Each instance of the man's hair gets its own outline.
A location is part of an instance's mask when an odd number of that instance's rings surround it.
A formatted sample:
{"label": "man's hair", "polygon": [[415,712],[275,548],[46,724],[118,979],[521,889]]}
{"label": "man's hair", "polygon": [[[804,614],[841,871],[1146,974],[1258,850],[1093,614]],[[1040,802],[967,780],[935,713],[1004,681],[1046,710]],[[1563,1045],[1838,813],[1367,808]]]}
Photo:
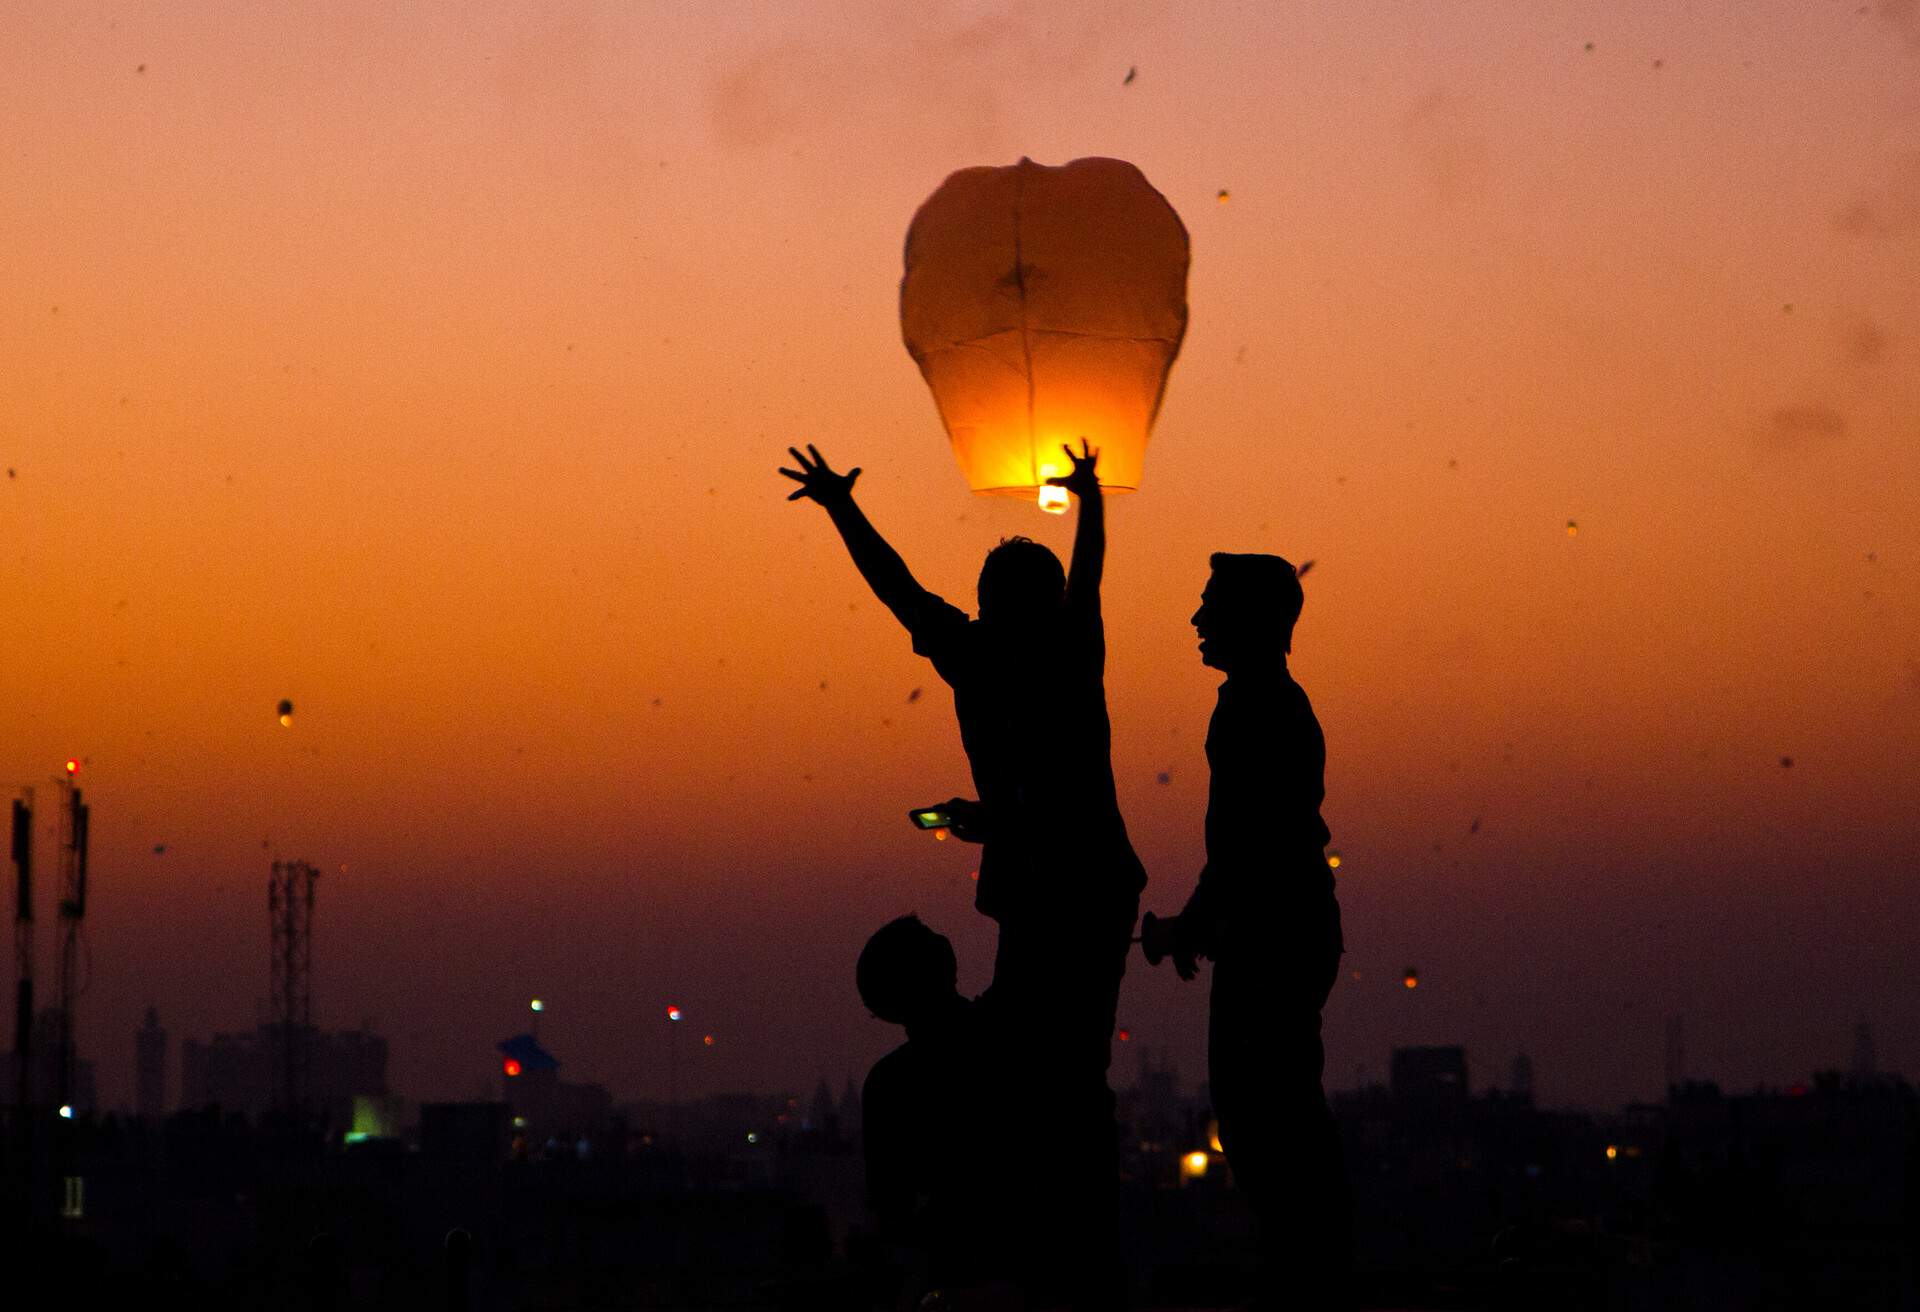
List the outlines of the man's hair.
{"label": "man's hair", "polygon": [[1251,631],[1275,638],[1284,650],[1290,651],[1292,631],[1304,606],[1304,594],[1295,565],[1283,558],[1272,554],[1215,552],[1210,557],[1216,605],[1233,612]]}
{"label": "man's hair", "polygon": [[891,920],[872,935],[861,952],[856,965],[856,984],[863,1002],[876,1017],[890,1023],[905,1024],[957,990],[957,963],[950,941],[927,926],[913,913]]}
{"label": "man's hair", "polygon": [[1026,537],[1018,535],[1004,538],[986,555],[976,589],[982,616],[990,610],[1006,613],[1034,612],[1058,603],[1064,594],[1066,582],[1064,570],[1059,559],[1051,549]]}

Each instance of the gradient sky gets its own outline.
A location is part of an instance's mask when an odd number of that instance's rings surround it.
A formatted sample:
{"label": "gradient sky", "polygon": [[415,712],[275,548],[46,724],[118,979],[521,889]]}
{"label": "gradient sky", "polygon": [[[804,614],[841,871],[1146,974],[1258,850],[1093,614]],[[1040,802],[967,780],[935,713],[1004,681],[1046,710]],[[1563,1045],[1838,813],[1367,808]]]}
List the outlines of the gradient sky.
{"label": "gradient sky", "polygon": [[[178,1037],[249,1026],[265,1014],[269,854],[321,865],[314,998],[322,1023],[379,1025],[410,1097],[470,1097],[495,1083],[491,1041],[523,1027],[534,992],[565,1072],[637,1098],[665,1092],[666,1002],[688,1008],[686,1089],[837,1085],[894,1041],[854,996],[851,960],[872,927],[910,908],[954,936],[968,988],[984,986],[993,928],[971,911],[971,849],[910,831],[903,810],[968,788],[949,699],[848,565],[824,517],[772,471],[795,438],[864,469],[863,502],[927,584],[967,607],[983,550],[1012,531],[1067,549],[1072,522],[967,493],[896,323],[901,240],[915,206],[955,167],[1112,154],[1140,165],[1192,230],[1191,326],[1136,495],[1114,501],[1107,597],[1116,776],[1158,910],[1176,909],[1200,864],[1210,676],[1187,626],[1213,548],[1316,559],[1294,661],[1329,736],[1328,802],[1351,952],[1328,1014],[1330,1086],[1382,1077],[1393,1044],[1464,1042],[1481,1086],[1526,1048],[1548,1101],[1607,1106],[1661,1087],[1664,1017],[1684,1013],[1689,1073],[1744,1087],[1847,1062],[1856,1021],[1873,1023],[1883,1065],[1920,1068],[1920,220],[1920,2],[1667,3],[715,5],[27,4],[0,8],[0,533],[0,779],[45,783],[74,754],[95,809],[90,965],[78,1026],[109,1103],[131,1099],[132,1030],[150,1002]],[[1152,1044],[1200,1078],[1206,994],[1135,962],[1123,998],[1118,1083]],[[39,937],[43,990],[54,976],[50,886]]]}

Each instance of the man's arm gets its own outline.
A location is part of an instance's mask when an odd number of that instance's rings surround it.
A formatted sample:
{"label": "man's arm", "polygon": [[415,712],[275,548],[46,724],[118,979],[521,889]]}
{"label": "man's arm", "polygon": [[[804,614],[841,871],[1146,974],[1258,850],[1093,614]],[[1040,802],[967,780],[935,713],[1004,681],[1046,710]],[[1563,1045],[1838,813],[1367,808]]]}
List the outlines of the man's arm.
{"label": "man's arm", "polygon": [[852,488],[862,469],[855,467],[843,476],[832,471],[811,443],[807,449],[811,459],[795,448],[788,449],[800,469],[780,468],[779,472],[802,485],[788,499],[810,498],[825,508],[860,573],[879,600],[910,630],[914,618],[930,594],[917,583],[902,558],[878,532],[852,498]]}

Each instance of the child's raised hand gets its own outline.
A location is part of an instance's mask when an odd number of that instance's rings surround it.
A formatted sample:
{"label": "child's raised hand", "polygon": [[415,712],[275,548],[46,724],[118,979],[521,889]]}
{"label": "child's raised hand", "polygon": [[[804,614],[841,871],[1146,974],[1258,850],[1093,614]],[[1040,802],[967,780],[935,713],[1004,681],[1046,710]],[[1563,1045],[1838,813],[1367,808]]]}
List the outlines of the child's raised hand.
{"label": "child's raised hand", "polygon": [[790,501],[806,497],[824,505],[849,498],[854,484],[861,472],[857,466],[843,476],[831,470],[815,446],[809,444],[807,448],[811,461],[796,448],[789,446],[789,453],[801,468],[797,470],[780,466],[779,473],[802,485],[786,498]]}
{"label": "child's raised hand", "polygon": [[1081,437],[1081,455],[1076,455],[1069,444],[1063,444],[1062,449],[1072,466],[1069,475],[1052,477],[1046,480],[1048,485],[1062,487],[1080,497],[1098,496],[1100,491],[1096,470],[1099,452],[1091,448],[1087,438]]}

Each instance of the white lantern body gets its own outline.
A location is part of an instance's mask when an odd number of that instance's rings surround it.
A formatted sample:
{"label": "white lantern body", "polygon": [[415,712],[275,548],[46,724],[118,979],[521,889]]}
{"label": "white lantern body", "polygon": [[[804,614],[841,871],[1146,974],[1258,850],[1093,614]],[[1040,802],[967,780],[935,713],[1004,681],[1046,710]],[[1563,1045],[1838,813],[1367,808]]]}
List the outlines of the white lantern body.
{"label": "white lantern body", "polygon": [[1132,164],[1113,159],[1087,158],[1052,168],[1024,159],[1012,166],[970,168],[952,174],[918,210],[907,235],[900,307],[904,342],[928,383],[963,473],[975,493],[1040,497],[1047,477],[1069,471],[1060,447],[1085,439],[1100,451],[1100,483],[1113,492],[1139,488],[1147,442],[1187,325],[1188,234],[1172,207]]}

